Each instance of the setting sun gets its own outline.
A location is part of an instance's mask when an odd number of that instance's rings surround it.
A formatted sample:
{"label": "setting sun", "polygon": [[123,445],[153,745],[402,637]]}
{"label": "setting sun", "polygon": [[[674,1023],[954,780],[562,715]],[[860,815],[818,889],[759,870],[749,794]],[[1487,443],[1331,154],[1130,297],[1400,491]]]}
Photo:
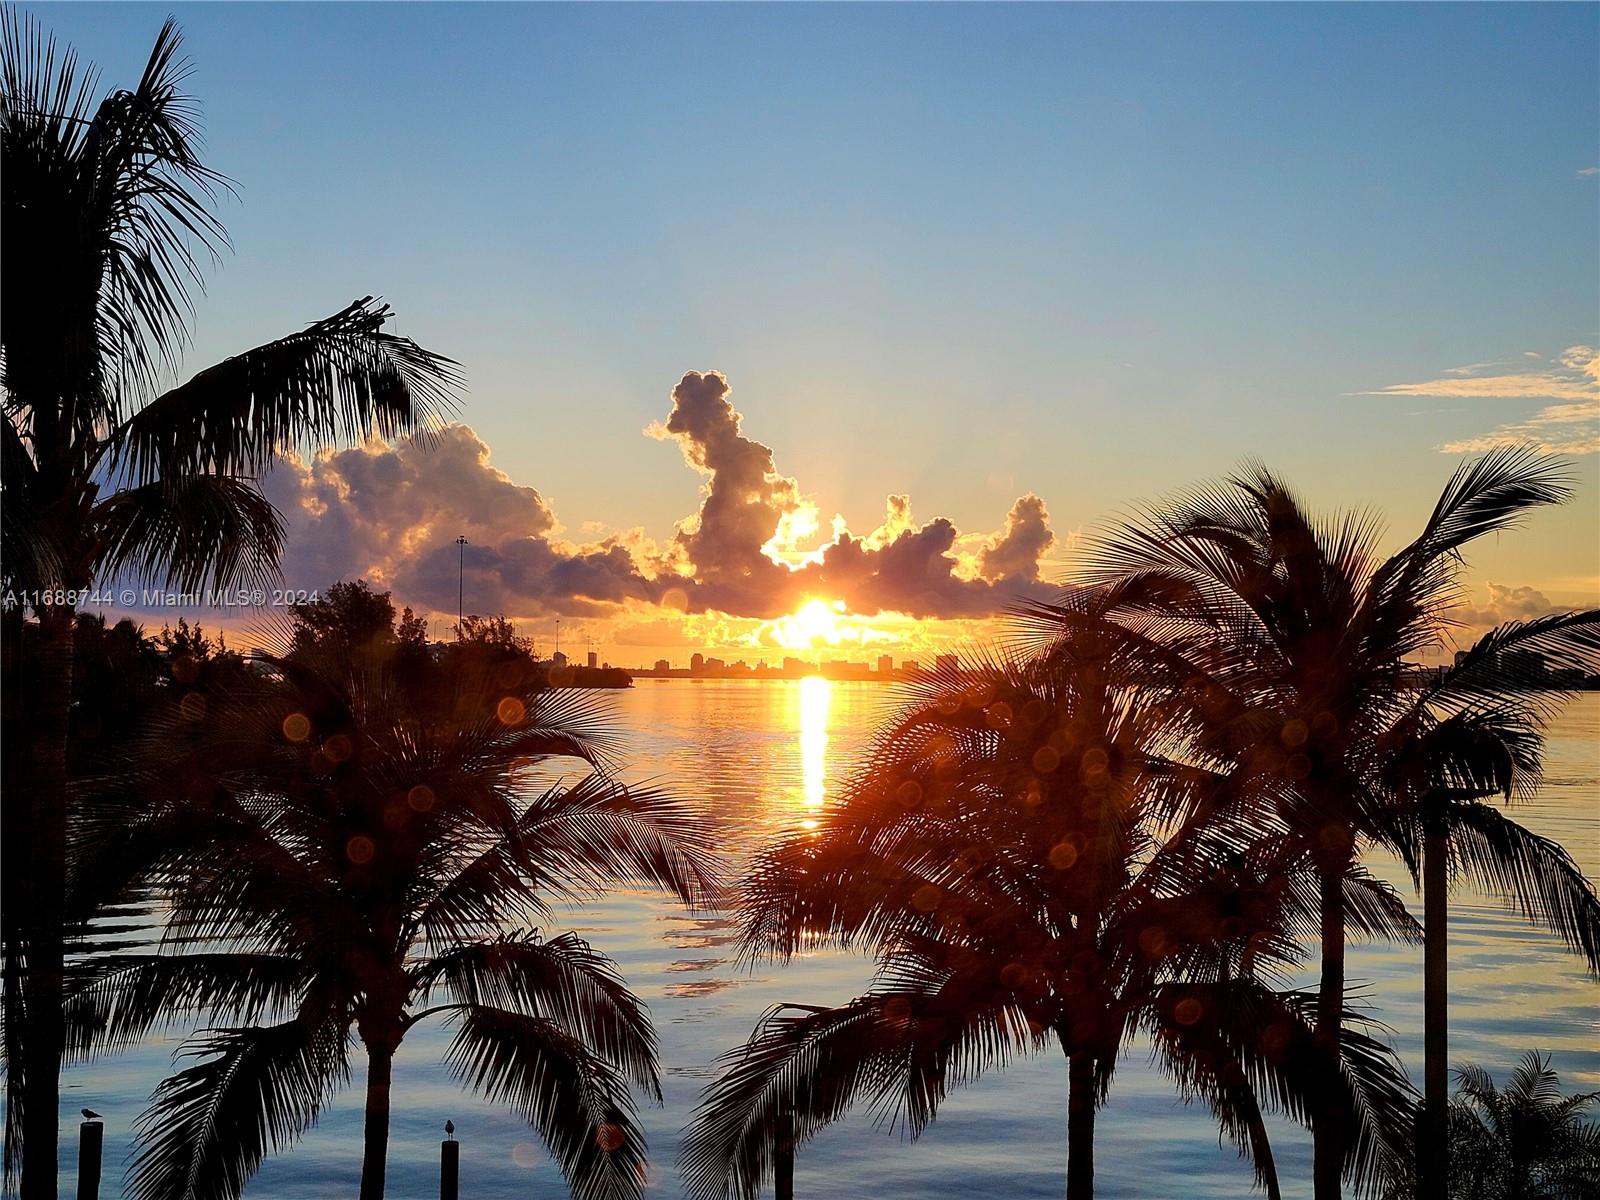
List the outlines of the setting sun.
{"label": "setting sun", "polygon": [[863,631],[860,627],[851,625],[846,619],[846,607],[842,601],[827,602],[821,599],[811,599],[805,603],[791,616],[780,618],[775,622],[775,637],[779,645],[787,649],[798,651],[808,650],[823,645],[837,646],[846,641],[861,642]]}

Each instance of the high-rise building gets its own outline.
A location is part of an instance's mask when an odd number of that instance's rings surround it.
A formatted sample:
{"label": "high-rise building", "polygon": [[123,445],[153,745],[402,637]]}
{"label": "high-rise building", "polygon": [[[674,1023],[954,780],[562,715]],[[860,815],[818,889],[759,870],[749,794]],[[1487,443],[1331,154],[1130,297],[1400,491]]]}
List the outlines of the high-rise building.
{"label": "high-rise building", "polygon": [[902,670],[908,674],[915,674],[921,670],[921,663],[917,660],[905,660],[902,664]]}
{"label": "high-rise building", "polygon": [[596,669],[599,664],[599,657],[597,652],[591,650],[587,652],[587,666],[591,669]]}
{"label": "high-rise building", "polygon": [[691,656],[690,667],[691,672],[698,674],[703,670],[706,660],[703,654],[697,652]]}
{"label": "high-rise building", "polygon": [[669,661],[665,659],[660,659],[655,661],[653,670],[658,673],[665,673],[671,670],[671,666]]}
{"label": "high-rise building", "polygon": [[939,671],[956,672],[959,668],[959,661],[957,656],[953,654],[936,655],[935,664],[935,669]]}
{"label": "high-rise building", "polygon": [[885,654],[879,656],[877,660],[877,670],[879,674],[888,675],[893,672],[893,659],[891,655]]}

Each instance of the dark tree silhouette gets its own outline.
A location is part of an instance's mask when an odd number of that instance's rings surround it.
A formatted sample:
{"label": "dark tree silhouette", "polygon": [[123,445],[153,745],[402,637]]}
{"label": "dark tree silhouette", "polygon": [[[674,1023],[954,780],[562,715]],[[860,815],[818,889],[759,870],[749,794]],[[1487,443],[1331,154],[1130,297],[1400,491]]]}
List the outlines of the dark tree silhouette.
{"label": "dark tree silhouette", "polygon": [[[266,1153],[295,1139],[347,1077],[352,1037],[367,1053],[362,1200],[383,1196],[394,1051],[415,1024],[437,1018],[456,1023],[447,1063],[464,1084],[512,1107],[538,1130],[579,1198],[637,1197],[643,1188],[644,1139],[634,1120],[631,1087],[659,1097],[650,1020],[607,960],[572,933],[545,935],[553,901],[588,898],[615,880],[645,880],[697,904],[710,887],[711,830],[693,811],[657,790],[627,788],[604,769],[614,737],[596,693],[554,688],[448,656],[402,687],[391,654],[374,653],[370,627],[352,639],[301,624],[280,655],[257,653],[247,680],[191,688],[152,730],[134,785],[99,797],[86,841],[100,850],[92,866],[103,890],[112,879],[131,892],[152,887],[170,913],[163,943],[152,953],[115,955],[68,997],[74,1049],[120,1047],[172,1014],[197,1014],[210,1023],[189,1046],[196,1061],[159,1086],[145,1118],[127,1192],[140,1200],[205,1200],[237,1196]],[[527,776],[550,757],[571,757],[590,769],[578,783],[531,788]],[[347,611],[374,607],[352,590]]]}
{"label": "dark tree silhouette", "polygon": [[[64,945],[69,708],[76,622],[74,593],[121,577],[192,591],[264,581],[275,567],[282,525],[253,478],[276,454],[290,447],[413,429],[447,404],[459,381],[453,364],[386,330],[390,310],[367,297],[299,332],[228,359],[163,392],[160,385],[177,371],[202,261],[227,245],[213,206],[228,184],[201,161],[195,103],[179,90],[186,73],[175,23],[163,25],[138,84],[94,100],[95,77],[27,18],[8,10],[0,50],[0,174],[4,179],[0,281],[5,417],[0,423],[4,583],[29,599],[41,630],[37,652],[10,663],[28,678],[27,780],[6,789],[6,827],[27,837],[27,911],[5,925],[6,980],[26,993],[6,1005],[26,1026],[7,1040],[8,1168],[21,1161],[23,1195],[30,1200],[55,1196]],[[7,631],[16,641],[21,610],[8,617]]]}
{"label": "dark tree silhouette", "polygon": [[[1185,494],[1091,543],[1082,580],[1107,589],[1106,608],[1143,659],[1145,679],[1188,715],[1196,753],[1212,770],[1231,775],[1238,819],[1276,822],[1287,831],[1319,879],[1321,967],[1317,1031],[1328,1047],[1337,1044],[1343,1015],[1347,875],[1365,846],[1382,843],[1404,848],[1415,832],[1413,804],[1393,792],[1395,757],[1405,757],[1420,726],[1407,656],[1445,649],[1450,610],[1458,601],[1462,551],[1472,540],[1516,525],[1530,509],[1564,500],[1570,492],[1562,462],[1524,450],[1506,449],[1463,465],[1450,480],[1419,536],[1386,560],[1377,556],[1377,522],[1361,514],[1314,519],[1282,481],[1263,468]],[[1433,717],[1546,682],[1527,669],[1532,662],[1593,672],[1600,654],[1600,613],[1578,613],[1507,627],[1479,655],[1479,667],[1450,675],[1424,698]],[[1337,1107],[1312,1114],[1316,1200],[1338,1198],[1352,1133]],[[1082,620],[1069,606],[1044,604],[1029,609],[1046,641]],[[1559,907],[1544,913],[1559,927],[1573,912]]]}
{"label": "dark tree silhouette", "polygon": [[1463,1066],[1457,1070],[1458,1092],[1450,1111],[1450,1142],[1453,1171],[1450,1194],[1453,1200],[1590,1200],[1600,1194],[1600,1125],[1585,1115],[1600,1099],[1600,1091],[1564,1096],[1547,1057],[1532,1051],[1525,1054],[1502,1091],[1482,1067]]}
{"label": "dark tree silhouette", "polygon": [[[1312,998],[1271,988],[1266,978],[1298,953],[1296,937],[1316,929],[1315,890],[1300,888],[1254,832],[1216,824],[1214,794],[1223,781],[1166,756],[1180,744],[1168,709],[1145,701],[1117,639],[1080,628],[1039,657],[985,662],[925,679],[905,713],[884,730],[858,777],[820,827],[765,854],[747,889],[747,950],[783,958],[822,939],[872,951],[880,967],[873,991],[837,1009],[789,1006],[768,1016],[746,1046],[729,1054],[686,1139],[682,1165],[695,1197],[754,1196],[766,1177],[789,1175],[792,1148],[860,1099],[917,1135],[933,1118],[947,1090],[1013,1057],[1057,1045],[1068,1064],[1067,1195],[1074,1200],[1093,1196],[1093,1123],[1128,1035],[1142,1028],[1185,1095],[1206,1101],[1274,1197],[1278,1182],[1261,1112],[1267,1106],[1304,1119],[1316,1097],[1332,1096],[1363,1139],[1351,1147],[1351,1170],[1365,1181],[1385,1178],[1411,1127],[1411,1092],[1386,1049],[1348,1029],[1336,1054],[1325,1054],[1311,1033]],[[1390,891],[1353,871],[1346,883],[1361,921],[1382,935],[1415,936],[1414,924]]]}
{"label": "dark tree silhouette", "polygon": [[[1541,782],[1544,725],[1550,713],[1569,698],[1566,693],[1528,687],[1530,681],[1507,675],[1505,657],[1497,648],[1519,628],[1507,627],[1487,633],[1440,684],[1420,692],[1410,715],[1391,730],[1387,786],[1396,806],[1396,837],[1391,838],[1423,891],[1425,923],[1425,1113],[1417,1148],[1421,1200],[1440,1200],[1450,1191],[1448,1069],[1448,894],[1452,882],[1464,877],[1556,933],[1584,958],[1591,973],[1600,974],[1600,897],[1562,846],[1531,832],[1487,801],[1531,798]],[[1596,624],[1596,613],[1545,621],[1565,640]]]}

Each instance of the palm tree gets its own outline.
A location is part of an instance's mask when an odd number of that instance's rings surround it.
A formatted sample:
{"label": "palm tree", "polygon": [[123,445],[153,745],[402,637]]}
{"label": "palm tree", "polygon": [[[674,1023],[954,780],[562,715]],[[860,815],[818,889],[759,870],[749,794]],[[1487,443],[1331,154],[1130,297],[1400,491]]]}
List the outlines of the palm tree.
{"label": "palm tree", "polygon": [[[1570,492],[1562,462],[1524,450],[1504,449],[1464,465],[1453,475],[1419,536],[1386,560],[1377,555],[1378,527],[1372,518],[1358,514],[1315,520],[1283,482],[1262,467],[1186,494],[1094,542],[1082,580],[1108,589],[1108,608],[1143,661],[1146,681],[1190,715],[1196,755],[1213,770],[1234,776],[1240,820],[1262,802],[1308,857],[1319,881],[1321,971],[1316,1027],[1325,1046],[1337,1046],[1344,1013],[1346,878],[1365,846],[1405,843],[1408,826],[1387,783],[1392,755],[1403,755],[1414,708],[1407,657],[1444,649],[1466,544],[1516,524],[1531,508],[1564,500]],[[1429,698],[1436,710],[1517,687],[1517,654],[1543,655],[1562,668],[1594,662],[1596,614],[1570,614],[1506,630],[1491,656],[1501,667],[1451,675]],[[1316,1200],[1338,1198],[1351,1131],[1335,1108],[1312,1114]],[[1047,639],[1083,620],[1068,606],[1040,604],[1029,608]]]}
{"label": "palm tree", "polygon": [[1461,1200],[1589,1200],[1600,1193],[1600,1125],[1584,1118],[1585,1110],[1600,1101],[1600,1091],[1563,1096],[1548,1057],[1531,1050],[1521,1060],[1504,1091],[1498,1090],[1491,1076],[1479,1066],[1462,1066],[1457,1072],[1459,1092],[1450,1112],[1450,1139],[1452,1158],[1457,1168],[1450,1195]]}
{"label": "palm tree", "polygon": [[[1503,627],[1480,638],[1445,680],[1419,694],[1409,720],[1399,723],[1391,735],[1401,746],[1391,757],[1391,786],[1404,834],[1397,845],[1423,892],[1425,921],[1425,1066],[1424,1117],[1418,1149],[1419,1196],[1424,1200],[1443,1200],[1449,1191],[1448,1004],[1448,892],[1452,880],[1464,876],[1558,934],[1600,975],[1600,897],[1562,846],[1528,830],[1485,801],[1494,797],[1530,799],[1540,784],[1545,720],[1568,694],[1538,686],[1542,680],[1509,678],[1500,645],[1518,632],[1517,627]],[[1569,641],[1594,621],[1557,621],[1567,626]],[[1471,684],[1470,675],[1494,678],[1493,690]]]}
{"label": "palm tree", "polygon": [[[352,1038],[367,1057],[361,1200],[383,1196],[394,1053],[418,1023],[442,1019],[457,1026],[446,1060],[460,1081],[511,1107],[538,1130],[579,1198],[602,1200],[640,1195],[646,1144],[633,1116],[632,1086],[660,1099],[650,1019],[604,958],[573,934],[544,935],[552,901],[588,898],[614,880],[642,878],[696,904],[710,886],[711,831],[694,812],[661,792],[625,787],[604,769],[613,737],[593,692],[545,687],[529,660],[519,672],[463,646],[398,671],[394,642],[294,639],[287,653],[257,655],[247,681],[192,688],[151,732],[141,786],[101,798],[87,842],[101,849],[82,868],[105,887],[155,888],[171,911],[163,944],[153,953],[120,955],[70,996],[74,1050],[120,1047],[172,1013],[197,1013],[210,1023],[189,1046],[196,1060],[155,1091],[127,1189],[138,1200],[214,1200],[236,1197],[268,1151],[294,1140],[348,1076]],[[579,782],[531,786],[543,762],[566,756],[588,772]]]}
{"label": "palm tree", "polygon": [[[1142,1028],[1185,1094],[1206,1101],[1274,1197],[1277,1180],[1261,1114],[1263,1103],[1303,1117],[1313,1095],[1333,1093],[1366,1135],[1350,1165],[1364,1179],[1380,1178],[1410,1122],[1409,1089],[1377,1042],[1348,1032],[1336,1060],[1315,1046],[1307,1019],[1309,998],[1270,987],[1264,978],[1295,955],[1294,933],[1315,916],[1265,843],[1250,844],[1212,821],[1214,778],[1166,758],[1177,732],[1166,709],[1145,702],[1112,644],[1080,630],[1036,658],[1010,658],[932,677],[881,735],[860,776],[817,829],[766,854],[747,888],[746,948],[750,954],[785,958],[823,938],[871,950],[880,968],[870,993],[836,1009],[789,1006],[769,1015],[709,1088],[681,1155],[688,1187],[695,1197],[753,1196],[769,1174],[790,1175],[790,1148],[865,1097],[883,1119],[903,1120],[914,1137],[932,1119],[946,1091],[1011,1058],[1057,1044],[1068,1062],[1067,1195],[1074,1200],[1092,1196],[1094,1121],[1129,1033]],[[1404,934],[1412,924],[1391,892],[1352,875],[1357,910],[1380,932]]]}
{"label": "palm tree", "polygon": [[[5,420],[0,422],[5,585],[31,602],[42,635],[37,655],[27,665],[28,787],[10,788],[9,827],[28,836],[29,909],[24,927],[9,927],[7,978],[26,986],[26,1027],[7,1066],[8,1111],[21,1112],[23,1194],[31,1200],[55,1195],[67,792],[66,749],[76,594],[119,578],[196,591],[207,585],[247,585],[265,579],[277,563],[282,523],[253,480],[274,457],[290,447],[411,430],[446,405],[459,381],[453,364],[386,330],[391,311],[368,297],[300,331],[209,367],[168,391],[160,386],[176,372],[202,262],[227,245],[213,208],[229,184],[201,162],[195,103],[179,90],[186,73],[175,24],[163,25],[138,84],[93,101],[94,74],[15,11],[6,13],[0,48],[0,175],[4,176],[0,294]],[[7,628],[15,641],[20,610]]]}

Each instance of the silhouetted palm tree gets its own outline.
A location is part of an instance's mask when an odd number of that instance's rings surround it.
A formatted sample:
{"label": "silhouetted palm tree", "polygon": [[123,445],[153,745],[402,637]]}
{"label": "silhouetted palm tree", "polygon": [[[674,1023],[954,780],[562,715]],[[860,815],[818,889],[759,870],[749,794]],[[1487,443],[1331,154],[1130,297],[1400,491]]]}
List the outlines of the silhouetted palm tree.
{"label": "silhouetted palm tree", "polygon": [[[1407,753],[1406,737],[1395,735],[1414,715],[1407,657],[1445,648],[1449,609],[1457,602],[1462,549],[1475,538],[1513,526],[1533,507],[1562,501],[1570,492],[1560,461],[1510,448],[1492,453],[1457,470],[1417,539],[1387,559],[1378,558],[1375,520],[1359,515],[1315,520],[1279,479],[1263,468],[1181,497],[1093,543],[1083,579],[1108,589],[1107,605],[1143,658],[1145,679],[1188,715],[1197,755],[1214,771],[1231,774],[1237,818],[1280,822],[1309,859],[1320,882],[1321,974],[1316,1029],[1327,1046],[1337,1044],[1344,1011],[1346,879],[1364,844],[1405,842],[1409,830],[1387,782],[1393,756]],[[1595,614],[1574,614],[1507,629],[1492,654],[1497,668],[1452,675],[1429,698],[1436,711],[1519,685],[1518,653],[1549,657],[1557,667],[1592,665],[1600,645]],[[1314,1184],[1317,1200],[1337,1198],[1351,1134],[1339,1112],[1314,1113]],[[1047,637],[1082,620],[1069,606],[1037,605],[1030,609]]]}
{"label": "silhouetted palm tree", "polygon": [[128,1194],[142,1200],[234,1198],[268,1151],[294,1140],[347,1078],[352,1035],[367,1052],[362,1200],[383,1196],[393,1053],[416,1023],[442,1017],[458,1028],[446,1059],[462,1083],[510,1106],[538,1130],[579,1198],[635,1197],[642,1191],[645,1142],[634,1121],[630,1085],[658,1097],[654,1036],[646,1013],[604,958],[572,934],[541,936],[553,900],[587,898],[614,880],[642,878],[697,903],[708,888],[711,833],[694,812],[655,790],[627,788],[600,769],[575,783],[532,789],[527,774],[554,755],[601,767],[612,737],[593,691],[547,689],[535,675],[451,654],[402,686],[394,655],[332,638],[254,660],[251,681],[191,690],[151,735],[144,787],[101,801],[95,817],[120,836],[99,839],[98,875],[156,889],[171,908],[165,944],[157,953],[123,956],[72,998],[75,1047],[125,1045],[162,1016],[195,1011],[213,1023],[191,1043],[198,1061],[162,1083],[141,1123],[144,1142],[132,1166]]}
{"label": "silhouetted palm tree", "polygon": [[53,600],[32,604],[43,634],[37,657],[28,662],[29,786],[7,796],[31,810],[10,823],[30,837],[27,927],[8,926],[7,953],[18,959],[26,939],[27,1022],[20,1060],[8,1060],[8,1111],[21,1114],[23,1194],[31,1200],[55,1194],[66,804],[66,743],[76,592],[116,579],[149,580],[191,592],[208,585],[249,585],[275,568],[281,521],[253,479],[277,453],[291,446],[409,430],[441,407],[458,383],[453,364],[385,331],[390,310],[368,298],[285,338],[211,366],[165,393],[160,383],[176,372],[201,262],[227,244],[212,207],[228,183],[200,161],[195,104],[179,90],[186,72],[174,23],[163,26],[139,83],[94,101],[95,77],[26,18],[7,12],[0,56],[0,173],[4,178],[0,288],[6,420],[0,422],[0,474],[4,481],[3,555],[6,586]]}
{"label": "silhouetted palm tree", "polygon": [[1600,1100],[1600,1091],[1564,1096],[1547,1057],[1531,1050],[1524,1056],[1502,1092],[1482,1067],[1464,1066],[1457,1071],[1459,1094],[1450,1111],[1450,1139],[1453,1174],[1450,1194],[1453,1200],[1590,1200],[1600,1194],[1600,1124],[1586,1118],[1585,1111]]}
{"label": "silhouetted palm tree", "polygon": [[[1417,695],[1410,717],[1397,723],[1390,736],[1400,747],[1390,754],[1390,789],[1397,802],[1401,838],[1393,839],[1423,891],[1425,923],[1425,1060],[1424,1117],[1417,1151],[1421,1200],[1442,1200],[1449,1190],[1448,1005],[1448,892],[1452,880],[1465,876],[1557,934],[1586,959],[1589,970],[1600,975],[1600,898],[1566,851],[1554,841],[1534,834],[1485,801],[1495,797],[1528,799],[1536,792],[1541,778],[1544,724],[1550,712],[1568,699],[1568,693],[1524,686],[1532,681],[1507,678],[1499,646],[1519,628],[1510,626],[1490,632],[1469,650],[1448,677]],[[1594,624],[1594,613],[1587,619],[1555,618],[1570,634]]]}
{"label": "silhouetted palm tree", "polygon": [[[1205,1100],[1275,1196],[1277,1179],[1260,1112],[1264,1103],[1304,1118],[1312,1096],[1333,1095],[1367,1137],[1352,1152],[1352,1168],[1363,1180],[1381,1178],[1410,1128],[1412,1095],[1388,1053],[1372,1039],[1347,1033],[1337,1057],[1324,1054],[1311,1037],[1308,996],[1274,989],[1262,978],[1297,954],[1295,935],[1315,930],[1315,903],[1276,865],[1274,848],[1213,823],[1215,778],[1164,756],[1179,744],[1168,710],[1146,702],[1113,645],[1080,629],[1041,657],[984,664],[935,677],[881,736],[858,779],[813,835],[803,835],[765,855],[748,888],[747,949],[783,958],[824,938],[869,949],[880,965],[872,992],[837,1009],[790,1006],[769,1015],[745,1047],[730,1054],[686,1139],[681,1161],[695,1197],[752,1196],[788,1151],[861,1098],[917,1135],[949,1089],[1010,1058],[1058,1044],[1068,1063],[1067,1195],[1074,1200],[1093,1195],[1093,1124],[1127,1037],[1137,1028],[1151,1035],[1158,1059],[1187,1094]],[[1405,935],[1414,925],[1391,892],[1352,873],[1355,907],[1377,932]]]}

